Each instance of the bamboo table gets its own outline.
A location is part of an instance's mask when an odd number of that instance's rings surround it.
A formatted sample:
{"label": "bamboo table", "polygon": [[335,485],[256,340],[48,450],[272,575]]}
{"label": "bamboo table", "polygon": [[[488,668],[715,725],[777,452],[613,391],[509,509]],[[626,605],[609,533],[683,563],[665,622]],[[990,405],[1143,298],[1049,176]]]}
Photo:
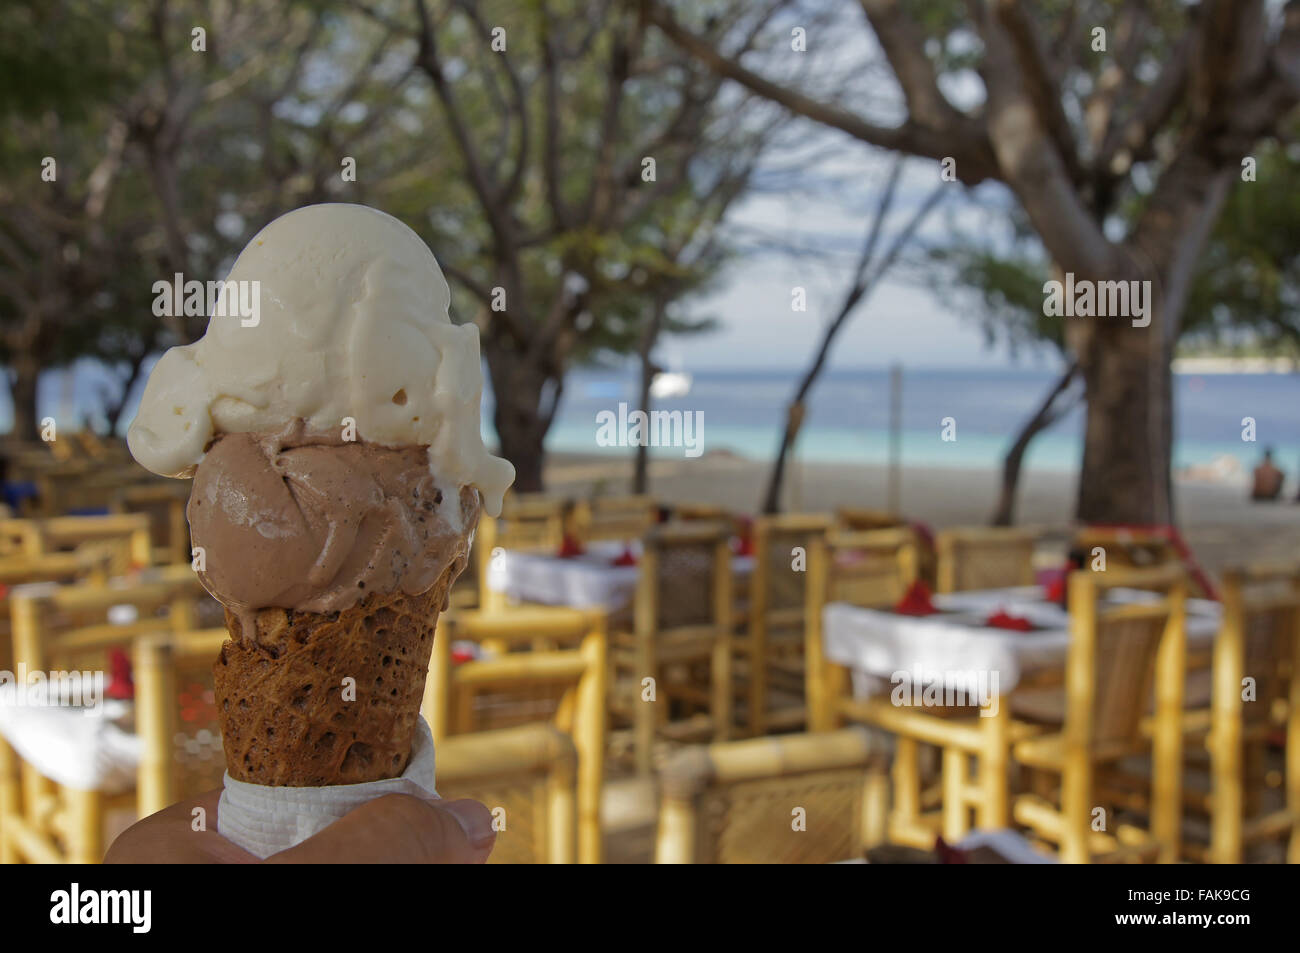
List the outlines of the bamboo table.
{"label": "bamboo table", "polygon": [[[827,659],[852,671],[854,694],[859,698],[891,692],[905,675],[909,684],[930,684],[942,697],[970,701],[980,708],[979,726],[988,763],[981,772],[978,823],[984,829],[1004,828],[1009,823],[1009,794],[1006,771],[1011,727],[1011,698],[1017,687],[1033,676],[1064,668],[1069,645],[1069,614],[1057,604],[1045,601],[1043,587],[1031,586],[1006,589],[967,591],[934,596],[933,603],[941,615],[914,616],[838,603],[826,604],[823,614],[823,643]],[[1188,652],[1207,651],[1220,627],[1221,604],[1206,600],[1188,599],[1186,631]],[[945,792],[945,839],[964,834],[964,818],[954,806],[962,801],[956,792]],[[983,620],[998,610],[1029,620],[1036,630],[1025,632],[988,627]],[[1140,601],[1151,596],[1138,590],[1116,590],[1111,595],[1119,601]]]}
{"label": "bamboo table", "polygon": [[[519,602],[587,608],[598,608],[614,613],[627,609],[635,596],[640,570],[639,565],[613,565],[614,561],[629,548],[639,556],[640,541],[629,543],[602,541],[589,544],[585,553],[579,556],[565,557],[542,553],[506,551],[489,568],[488,586]],[[733,576],[747,579],[754,567],[754,557],[733,555],[731,561]]]}

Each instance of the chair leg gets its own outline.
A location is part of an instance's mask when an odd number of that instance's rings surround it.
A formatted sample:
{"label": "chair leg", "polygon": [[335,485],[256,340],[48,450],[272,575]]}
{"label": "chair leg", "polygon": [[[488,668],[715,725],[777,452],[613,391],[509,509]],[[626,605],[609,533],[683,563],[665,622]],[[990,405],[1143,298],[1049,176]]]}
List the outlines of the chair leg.
{"label": "chair leg", "polygon": [[1065,863],[1086,863],[1090,861],[1089,839],[1092,805],[1091,763],[1084,748],[1067,748],[1062,774],[1061,808],[1062,822],[1062,833],[1060,845],[1060,860]]}
{"label": "chair leg", "polygon": [[732,728],[733,691],[732,684],[732,646],[730,637],[724,634],[714,642],[711,669],[713,687],[712,709],[713,727],[713,739],[716,743],[729,740]]}
{"label": "chair leg", "polygon": [[5,829],[8,819],[19,817],[21,806],[21,799],[16,756],[5,740],[0,737],[0,864],[17,864],[17,854]]}
{"label": "chair leg", "polygon": [[920,814],[919,745],[915,739],[898,736],[895,743],[895,751],[892,769],[893,794],[892,825],[909,829],[917,824]]}
{"label": "chair leg", "polygon": [[103,839],[104,820],[103,799],[99,792],[64,788],[61,792],[68,811],[69,825],[68,833],[69,862],[83,864],[97,864],[102,861],[105,850]]}
{"label": "chair leg", "polygon": [[961,840],[967,832],[967,807],[965,801],[965,793],[967,766],[967,754],[961,750],[953,747],[944,747],[942,754],[942,786],[943,794],[942,815],[943,837],[952,845]]}

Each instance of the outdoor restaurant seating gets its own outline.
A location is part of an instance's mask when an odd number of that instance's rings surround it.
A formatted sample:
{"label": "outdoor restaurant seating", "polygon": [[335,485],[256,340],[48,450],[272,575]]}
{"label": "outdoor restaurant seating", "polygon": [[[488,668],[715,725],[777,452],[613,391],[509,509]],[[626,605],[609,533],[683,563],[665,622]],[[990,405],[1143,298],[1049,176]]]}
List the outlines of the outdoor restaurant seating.
{"label": "outdoor restaurant seating", "polygon": [[[87,715],[75,707],[13,708],[0,711],[5,741],[0,772],[0,850],[5,856],[44,861],[98,862],[106,846],[104,825],[107,808],[133,802],[140,793],[137,784],[141,762],[139,719],[135,731],[125,730],[116,720],[132,713],[106,703]],[[112,670],[108,654],[142,638],[193,631],[197,617],[195,602],[209,598],[192,571],[151,582],[40,587],[14,593],[10,605],[15,665],[29,672],[104,672]],[[218,736],[207,739],[213,762],[222,761]],[[163,712],[163,703],[155,698],[146,704],[146,712]],[[157,810],[156,797],[145,805]],[[152,771],[161,772],[156,756]]]}
{"label": "outdoor restaurant seating", "polygon": [[[553,607],[528,607],[496,612],[470,611],[444,613],[439,620],[422,711],[437,746],[449,737],[540,722],[552,723],[556,730],[570,738],[577,755],[577,803],[578,859],[585,864],[601,862],[600,802],[604,776],[606,737],[606,693],[608,661],[605,621],[601,612]],[[466,656],[456,657],[457,646],[472,648]]]}
{"label": "outdoor restaurant seating", "polygon": [[[456,603],[440,617],[423,708],[437,745],[439,793],[476,798],[504,810],[496,862],[601,862],[610,850],[603,803],[613,786],[654,782],[654,859],[665,862],[893,862],[890,851],[976,844],[1002,836],[1028,861],[1204,860],[1297,859],[1300,784],[1296,758],[1300,567],[1285,565],[1226,571],[1222,603],[1184,597],[1189,583],[1181,559],[1072,571],[1066,593],[1034,583],[1045,545],[1033,531],[957,527],[936,534],[937,592],[925,585],[922,534],[904,521],[880,529],[852,530],[830,513],[650,522],[661,508],[646,497],[606,497],[608,504],[519,496],[501,521],[483,520],[478,542],[490,544],[468,606]],[[0,860],[98,861],[116,824],[219,785],[224,761],[211,696],[211,663],[227,633],[172,535],[178,496],[145,491],[118,496],[142,512],[0,521],[1,645],[9,667],[111,670],[129,657],[134,697],[113,703],[93,729],[42,749],[12,716],[0,721]],[[944,684],[935,704],[894,698],[890,675],[940,667],[997,674],[984,696],[968,683]],[[77,748],[82,771],[75,775],[51,766],[51,751]],[[1106,829],[1093,830],[1098,806]]]}
{"label": "outdoor restaurant seating", "polygon": [[730,526],[724,523],[706,520],[658,525],[644,537],[631,628],[615,626],[611,635],[611,658],[613,669],[612,710],[633,724],[633,751],[638,774],[649,775],[655,741],[661,737],[679,741],[703,739],[725,740],[731,736],[734,702],[732,675],[735,613]]}
{"label": "outdoor restaurant seating", "polygon": [[489,806],[501,823],[489,863],[575,863],[579,857],[576,820],[578,755],[571,736],[548,723],[532,723],[510,728],[445,737],[437,746],[438,791],[445,799],[472,798]]}
{"label": "outdoor restaurant seating", "polygon": [[862,858],[866,849],[882,841],[887,797],[883,753],[874,737],[860,726],[833,732],[770,737],[684,748],[673,755],[662,775],[663,794],[656,848],[657,863],[828,863]]}

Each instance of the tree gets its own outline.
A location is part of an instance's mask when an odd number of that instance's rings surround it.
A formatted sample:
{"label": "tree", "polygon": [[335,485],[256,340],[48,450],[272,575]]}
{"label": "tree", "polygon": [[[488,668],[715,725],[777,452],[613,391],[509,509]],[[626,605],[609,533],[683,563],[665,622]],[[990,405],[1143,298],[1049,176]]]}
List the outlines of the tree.
{"label": "tree", "polygon": [[931,192],[884,252],[878,254],[877,249],[895,194],[903,162],[901,158],[896,161],[880,195],[876,211],[869,226],[848,287],[836,313],[826,324],[820,344],[809,366],[801,377],[787,407],[786,422],[762,503],[763,513],[779,513],[786,463],[794,446],[804,419],[807,398],[825,366],[835,340],[851,317],[884,277],[926,217],[943,196],[942,186]]}
{"label": "tree", "polygon": [[[886,0],[858,0],[901,94],[902,122],[892,122],[771,81],[743,63],[744,53],[724,50],[725,38],[684,25],[665,3],[643,0],[644,15],[679,45],[718,73],[764,97],[872,145],[936,160],[968,186],[997,181],[1010,189],[1059,272],[1083,281],[1150,281],[1154,296],[1149,325],[1137,328],[1126,318],[1072,319],[1064,334],[1087,389],[1087,417],[1076,513],[1080,520],[1171,524],[1172,381],[1170,367],[1200,254],[1247,155],[1280,128],[1300,98],[1300,1],[1292,0],[1279,10],[1260,0],[1204,0],[1200,3],[1054,2],[1035,10],[1019,0],[925,4]],[[945,92],[978,75],[980,92],[958,105]],[[1128,221],[1115,214],[1128,201],[1141,207]]]}
{"label": "tree", "polygon": [[[751,147],[756,120],[741,96],[723,94],[724,81],[654,33],[649,33],[626,4],[561,2],[528,5],[456,2],[436,6],[416,0],[412,3],[356,3],[366,16],[414,42],[413,62],[424,78],[443,134],[421,167],[428,176],[448,181],[449,194],[439,206],[424,202],[418,186],[390,197],[418,220],[465,307],[478,325],[495,398],[494,421],[503,453],[516,466],[518,490],[540,490],[545,438],[561,403],[568,366],[604,353],[635,351],[646,327],[644,290],[660,294],[665,305],[692,283],[678,283],[681,264],[673,256],[684,230],[673,223],[692,215],[698,227],[709,222],[710,170]],[[716,4],[720,24],[735,24],[742,3]],[[758,28],[735,37],[742,49],[752,46]]]}
{"label": "tree", "polygon": [[[1300,197],[1292,186],[1300,177],[1300,149],[1271,145],[1259,150],[1254,187],[1234,190],[1199,262],[1182,324],[1180,348],[1218,349],[1245,346],[1253,353],[1296,354],[1300,343],[1300,263],[1293,251],[1300,242]],[[1013,439],[1004,460],[1002,488],[991,522],[1002,526],[1014,522],[1015,496],[1024,454],[1035,437],[1073,410],[1083,397],[1078,387],[1078,365],[1068,355],[1059,322],[1044,317],[1040,290],[1049,273],[1046,257],[1018,209],[1005,216],[1011,233],[1006,240],[990,239],[986,225],[977,236],[951,229],[948,244],[931,250],[930,262],[948,277],[940,286],[953,309],[975,315],[990,342],[998,339],[1013,348],[1042,346],[1058,353],[1065,367],[1040,404]]]}

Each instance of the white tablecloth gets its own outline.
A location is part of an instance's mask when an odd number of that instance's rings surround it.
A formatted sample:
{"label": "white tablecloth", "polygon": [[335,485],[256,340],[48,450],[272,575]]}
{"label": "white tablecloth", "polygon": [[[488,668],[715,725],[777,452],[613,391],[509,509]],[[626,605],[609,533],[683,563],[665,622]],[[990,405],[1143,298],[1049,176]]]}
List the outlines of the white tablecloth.
{"label": "white tablecloth", "polygon": [[[634,597],[640,570],[639,565],[619,566],[611,564],[629,546],[638,559],[641,549],[639,542],[625,543],[604,541],[589,544],[584,555],[564,558],[549,554],[506,551],[493,560],[487,584],[495,591],[502,591],[513,600],[551,605],[564,605],[582,608],[601,608],[614,612],[630,606]],[[733,575],[743,578],[753,572],[753,556],[733,556],[731,560]]]}
{"label": "white tablecloth", "polygon": [[131,702],[105,700],[94,709],[34,706],[0,703],[0,733],[19,756],[44,776],[72,788],[113,794],[134,789],[143,743],[138,736],[122,728],[119,723],[130,710]]}
{"label": "white tablecloth", "polygon": [[[1060,606],[1045,602],[1042,586],[935,595],[934,607],[957,615],[908,616],[831,602],[823,609],[823,639],[828,659],[854,670],[854,691],[866,695],[888,688],[895,673],[920,673],[920,682],[936,681],[952,687],[970,687],[969,673],[997,673],[998,693],[1008,694],[1028,673],[1064,666],[1069,642],[1068,615]],[[1211,643],[1220,625],[1221,605],[1207,600],[1188,599],[1187,634],[1190,647],[1204,647]],[[1000,609],[1042,627],[1029,633],[983,626],[984,619]],[[1113,589],[1111,597],[1122,602],[1154,598],[1150,593]]]}

